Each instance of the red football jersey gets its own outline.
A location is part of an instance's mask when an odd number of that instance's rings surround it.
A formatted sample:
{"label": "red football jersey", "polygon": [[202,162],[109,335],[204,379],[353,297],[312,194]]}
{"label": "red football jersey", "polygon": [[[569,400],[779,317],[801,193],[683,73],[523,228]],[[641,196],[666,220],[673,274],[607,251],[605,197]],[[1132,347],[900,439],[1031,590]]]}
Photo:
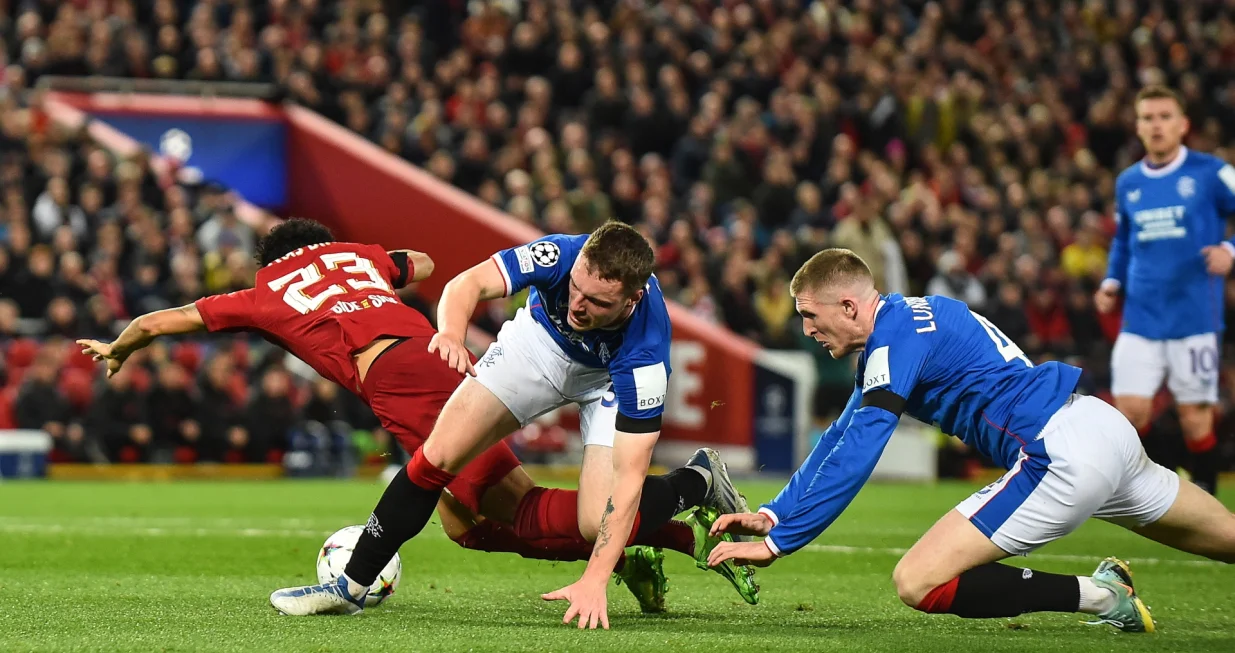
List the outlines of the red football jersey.
{"label": "red football jersey", "polygon": [[321,375],[359,394],[360,383],[352,355],[379,337],[431,337],[436,332],[420,312],[403,304],[393,291],[401,272],[393,259],[381,246],[338,242],[300,248],[258,270],[254,288],[200,299],[194,302],[208,330],[251,330],[259,332],[314,368]]}

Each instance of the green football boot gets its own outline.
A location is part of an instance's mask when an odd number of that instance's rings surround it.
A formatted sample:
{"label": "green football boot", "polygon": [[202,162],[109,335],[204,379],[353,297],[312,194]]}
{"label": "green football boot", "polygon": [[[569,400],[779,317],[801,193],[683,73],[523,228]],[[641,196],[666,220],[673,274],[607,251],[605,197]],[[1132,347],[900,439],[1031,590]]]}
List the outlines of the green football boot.
{"label": "green football boot", "polygon": [[627,549],[625,562],[621,571],[614,573],[615,584],[626,586],[635,597],[644,614],[665,613],[665,595],[668,589],[668,584],[663,568],[664,553],[661,549],[648,546],[635,546]]}
{"label": "green football boot", "polygon": [[1112,609],[1097,615],[1098,620],[1087,623],[1094,624],[1109,624],[1125,632],[1142,632],[1151,633],[1155,631],[1155,624],[1149,610],[1135,591],[1128,563],[1113,557],[1108,557],[1099,564],[1092,577],[1096,584],[1115,593],[1116,604]]}
{"label": "green football boot", "polygon": [[759,598],[759,587],[756,581],[754,567],[745,565],[737,565],[732,559],[712,568],[708,564],[708,557],[716,546],[722,542],[734,542],[734,537],[727,533],[717,537],[710,535],[710,530],[714,522],[720,517],[716,509],[700,507],[690,514],[683,522],[691,527],[695,537],[695,549],[694,558],[699,569],[715,571],[731,583],[745,602],[757,606]]}

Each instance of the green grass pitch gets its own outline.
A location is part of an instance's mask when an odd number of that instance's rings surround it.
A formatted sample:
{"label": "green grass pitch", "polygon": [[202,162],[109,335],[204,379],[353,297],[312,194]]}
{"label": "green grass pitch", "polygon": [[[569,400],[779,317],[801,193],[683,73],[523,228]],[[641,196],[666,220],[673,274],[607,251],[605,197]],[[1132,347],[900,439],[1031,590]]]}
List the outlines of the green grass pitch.
{"label": "green grass pitch", "polygon": [[[977,621],[919,614],[899,604],[889,579],[899,552],[974,488],[956,484],[925,486],[874,485],[865,489],[848,512],[811,547],[761,572],[762,604],[747,607],[718,575],[697,570],[685,556],[668,553],[669,614],[643,617],[625,588],[610,586],[611,632],[579,632],[560,623],[565,603],[543,604],[538,595],[574,581],[583,563],[551,563],[461,550],[433,526],[403,549],[403,579],[397,594],[386,604],[356,617],[289,618],[276,615],[266,600],[272,589],[311,582],[317,546],[336,528],[364,521],[381,488],[373,482],[283,481],[273,482],[111,484],[26,482],[0,484],[0,651],[584,651],[588,652],[753,651],[934,651],[995,653],[1005,651],[1235,651],[1235,569],[1162,548],[1104,523],[1091,523],[1072,536],[1018,562],[1054,572],[1090,573],[1100,557],[1115,554],[1131,560],[1138,586],[1160,624],[1155,635],[1131,635],[1080,624],[1080,616],[1055,614]],[[739,483],[754,504],[780,489],[776,482]]]}

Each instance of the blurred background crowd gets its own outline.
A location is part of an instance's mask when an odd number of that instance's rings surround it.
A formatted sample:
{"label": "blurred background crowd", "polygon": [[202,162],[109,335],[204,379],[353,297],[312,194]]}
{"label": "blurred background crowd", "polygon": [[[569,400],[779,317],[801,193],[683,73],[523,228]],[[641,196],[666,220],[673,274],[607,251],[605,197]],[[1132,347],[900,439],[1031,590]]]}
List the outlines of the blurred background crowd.
{"label": "blurred background crowd", "polygon": [[[278,83],[286,100],[314,110],[509,214],[549,232],[586,233],[611,216],[639,227],[656,247],[661,286],[696,315],[772,348],[802,349],[815,355],[821,382],[815,409],[821,419],[845,403],[852,372],[803,337],[786,285],[800,262],[823,246],[848,247],[870,262],[881,291],[954,296],[980,311],[1036,359],[1062,358],[1085,368],[1085,391],[1102,392],[1120,316],[1097,314],[1090,297],[1105,272],[1116,174],[1140,157],[1131,101],[1138,87],[1159,82],[1181,89],[1193,127],[1187,145],[1235,161],[1235,1],[1015,0],[754,0],[518,0],[414,2],[286,0],[30,0],[9,3],[0,23],[0,337],[5,343],[0,419],[36,429],[51,423],[64,458],[258,460],[279,456],[297,436],[322,448],[342,429],[373,429],[375,453],[385,440],[365,408],[327,384],[297,383],[277,352],[259,342],[214,340],[155,347],[135,370],[106,386],[70,344],[73,337],[111,337],[127,317],[252,284],[255,233],[232,212],[233,196],[217,185],[160,185],[143,156],[121,160],[77,134],[52,129],[33,88],[42,75],[86,75]],[[508,301],[479,320],[492,329],[512,306]]]}

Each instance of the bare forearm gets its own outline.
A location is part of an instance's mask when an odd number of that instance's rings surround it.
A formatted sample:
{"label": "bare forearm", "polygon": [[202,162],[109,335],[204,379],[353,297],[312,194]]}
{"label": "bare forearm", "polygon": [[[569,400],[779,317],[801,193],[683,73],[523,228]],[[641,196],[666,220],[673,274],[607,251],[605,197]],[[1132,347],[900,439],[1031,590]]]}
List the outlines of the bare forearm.
{"label": "bare forearm", "polygon": [[147,316],[139,316],[131,321],[112,344],[112,354],[118,357],[126,357],[132,353],[149,345],[158,335],[147,329],[144,323]]}
{"label": "bare forearm", "polygon": [[113,354],[123,357],[147,346],[158,336],[187,333],[205,330],[205,325],[200,314],[194,305],[190,304],[185,306],[153,312],[132,320],[112,345]]}
{"label": "bare forearm", "polygon": [[445,286],[438,307],[439,331],[446,335],[455,336],[461,339],[465,337],[468,325],[480,298],[480,287],[465,276],[455,278]]}
{"label": "bare forearm", "polygon": [[643,474],[618,479],[613,492],[602,515],[593,552],[584,575],[606,581],[621,555],[631,534],[638,509],[643,483]]}

